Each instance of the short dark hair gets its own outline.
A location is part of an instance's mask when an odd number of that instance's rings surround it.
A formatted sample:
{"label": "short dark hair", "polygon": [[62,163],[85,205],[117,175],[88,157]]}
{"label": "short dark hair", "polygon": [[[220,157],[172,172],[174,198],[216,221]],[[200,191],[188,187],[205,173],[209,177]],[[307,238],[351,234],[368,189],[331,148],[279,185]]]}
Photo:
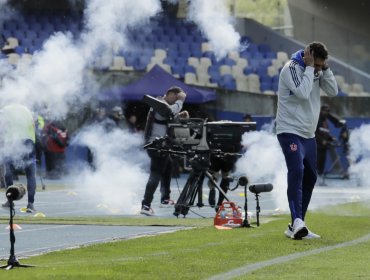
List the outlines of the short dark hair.
{"label": "short dark hair", "polygon": [[252,118],[251,114],[247,113],[243,116],[243,119],[248,119],[252,120]]}
{"label": "short dark hair", "polygon": [[309,46],[310,50],[313,50],[314,54],[314,58],[320,58],[326,60],[328,57],[328,52],[327,48],[324,43],[313,41],[315,42],[310,43]]}
{"label": "short dark hair", "polygon": [[183,91],[180,87],[174,86],[172,87],[171,87],[167,90],[166,95],[170,93],[171,92],[175,93],[176,94],[177,94]]}

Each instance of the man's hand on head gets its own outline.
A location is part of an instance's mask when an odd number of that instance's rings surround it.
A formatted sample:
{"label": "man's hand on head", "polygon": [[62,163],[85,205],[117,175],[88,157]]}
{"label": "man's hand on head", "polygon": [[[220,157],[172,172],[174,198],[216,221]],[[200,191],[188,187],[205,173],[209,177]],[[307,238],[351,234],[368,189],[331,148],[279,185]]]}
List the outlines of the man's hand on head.
{"label": "man's hand on head", "polygon": [[178,115],[180,118],[189,118],[190,117],[188,111],[185,110],[185,111],[180,112]]}
{"label": "man's hand on head", "polygon": [[186,96],[185,92],[181,91],[182,92],[177,93],[177,100],[179,100],[184,101],[186,97]]}
{"label": "man's hand on head", "polygon": [[306,66],[309,66],[314,67],[314,55],[313,50],[310,50],[309,46],[307,46],[304,51],[304,55],[303,59]]}
{"label": "man's hand on head", "polygon": [[325,63],[322,68],[322,71],[324,71],[328,69],[329,67],[328,63],[326,60]]}

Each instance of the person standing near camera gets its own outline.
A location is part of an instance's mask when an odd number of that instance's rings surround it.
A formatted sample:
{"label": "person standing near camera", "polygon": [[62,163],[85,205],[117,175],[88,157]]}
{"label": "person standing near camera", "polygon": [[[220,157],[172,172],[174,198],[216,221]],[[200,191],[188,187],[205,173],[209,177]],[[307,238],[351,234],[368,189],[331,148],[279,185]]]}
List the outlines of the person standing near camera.
{"label": "person standing near camera", "polygon": [[[159,182],[161,182],[161,205],[165,206],[174,204],[174,202],[170,200],[170,186],[172,170],[171,158],[168,153],[160,153],[156,151],[147,150],[150,160],[150,173],[142,202],[141,214],[149,216],[153,215],[154,213],[151,207],[151,203],[155,192],[158,186]],[[156,138],[159,138],[167,135],[167,125],[168,119],[156,112],[151,108],[148,114],[144,135],[146,144],[152,141]],[[179,87],[170,87],[164,96],[159,98],[161,100],[168,104],[170,109],[174,115],[181,117],[188,117],[187,111],[180,112],[183,106],[186,96],[185,92]]]}
{"label": "person standing near camera", "polygon": [[[337,128],[345,126],[344,125],[345,120],[341,120],[335,115],[330,112],[330,106],[323,104],[321,108],[317,128],[315,133],[317,145],[317,170],[319,176],[325,176],[329,172],[333,171],[339,175],[344,179],[347,178],[348,180],[348,175],[346,171],[345,171],[341,162],[340,157],[336,149],[340,145],[336,138],[332,135],[329,126],[329,121]],[[332,167],[326,172],[325,167],[328,150],[332,161]]]}
{"label": "person standing near camera", "polygon": [[305,215],[308,208],[317,178],[316,164],[317,156],[315,133],[320,111],[320,88],[329,96],[336,96],[338,93],[338,87],[334,76],[327,63],[328,53],[326,46],[320,42],[311,42],[304,50],[300,50],[293,54],[290,61],[287,62],[281,71],[280,75],[278,91],[278,102],[276,122],[276,134],[284,155],[288,171],[287,178],[287,194],[291,216],[291,222],[284,234],[292,239],[311,238],[320,238],[320,236],[309,231],[305,223]]}

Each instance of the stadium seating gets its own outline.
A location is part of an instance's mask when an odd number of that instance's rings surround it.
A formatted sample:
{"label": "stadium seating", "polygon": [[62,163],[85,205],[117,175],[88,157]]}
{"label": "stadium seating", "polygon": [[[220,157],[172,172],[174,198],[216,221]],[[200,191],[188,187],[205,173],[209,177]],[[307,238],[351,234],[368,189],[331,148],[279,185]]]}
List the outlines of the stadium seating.
{"label": "stadium seating", "polygon": [[[243,35],[240,40],[241,49],[230,51],[227,56],[221,59],[216,58],[212,45],[206,39],[193,23],[180,19],[167,18],[158,16],[150,20],[151,31],[149,32],[142,27],[131,28],[127,35],[129,43],[133,45],[126,49],[113,48],[114,53],[110,62],[102,58],[96,58],[95,67],[112,71],[149,71],[154,65],[158,64],[168,72],[190,84],[194,84],[209,87],[220,87],[230,90],[272,94],[277,92],[278,86],[278,76],[282,67],[289,59],[288,54],[283,51],[273,52],[268,44],[255,44],[252,38]],[[27,67],[31,62],[33,53],[42,48],[43,43],[54,33],[59,31],[70,32],[76,37],[82,30],[82,18],[72,14],[50,14],[41,12],[39,13],[2,21],[3,33],[8,43],[3,48],[4,53],[9,52],[6,57],[11,65],[22,64],[21,68]],[[367,96],[361,84],[347,84],[343,76],[336,75],[341,95],[358,96]]]}

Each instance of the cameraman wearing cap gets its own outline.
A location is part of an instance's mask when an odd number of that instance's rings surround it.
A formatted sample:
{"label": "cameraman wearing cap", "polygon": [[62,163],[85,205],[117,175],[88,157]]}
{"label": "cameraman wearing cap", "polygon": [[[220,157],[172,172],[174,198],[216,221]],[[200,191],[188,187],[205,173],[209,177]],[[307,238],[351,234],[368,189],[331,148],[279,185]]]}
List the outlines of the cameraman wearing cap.
{"label": "cameraman wearing cap", "polygon": [[[158,186],[159,182],[161,182],[161,205],[165,206],[174,204],[174,202],[170,200],[170,186],[172,171],[172,161],[170,155],[166,153],[160,153],[149,150],[147,151],[151,161],[150,166],[150,173],[142,202],[141,214],[149,216],[153,215],[154,213],[151,207],[151,203],[155,192]],[[168,120],[163,116],[156,112],[151,108],[148,114],[144,135],[146,144],[152,141],[156,138],[159,138],[167,135],[167,124]],[[188,117],[187,111],[180,112],[183,106],[186,96],[185,92],[179,87],[170,87],[164,96],[159,98],[161,100],[168,104],[170,109],[174,115],[181,117]]]}

